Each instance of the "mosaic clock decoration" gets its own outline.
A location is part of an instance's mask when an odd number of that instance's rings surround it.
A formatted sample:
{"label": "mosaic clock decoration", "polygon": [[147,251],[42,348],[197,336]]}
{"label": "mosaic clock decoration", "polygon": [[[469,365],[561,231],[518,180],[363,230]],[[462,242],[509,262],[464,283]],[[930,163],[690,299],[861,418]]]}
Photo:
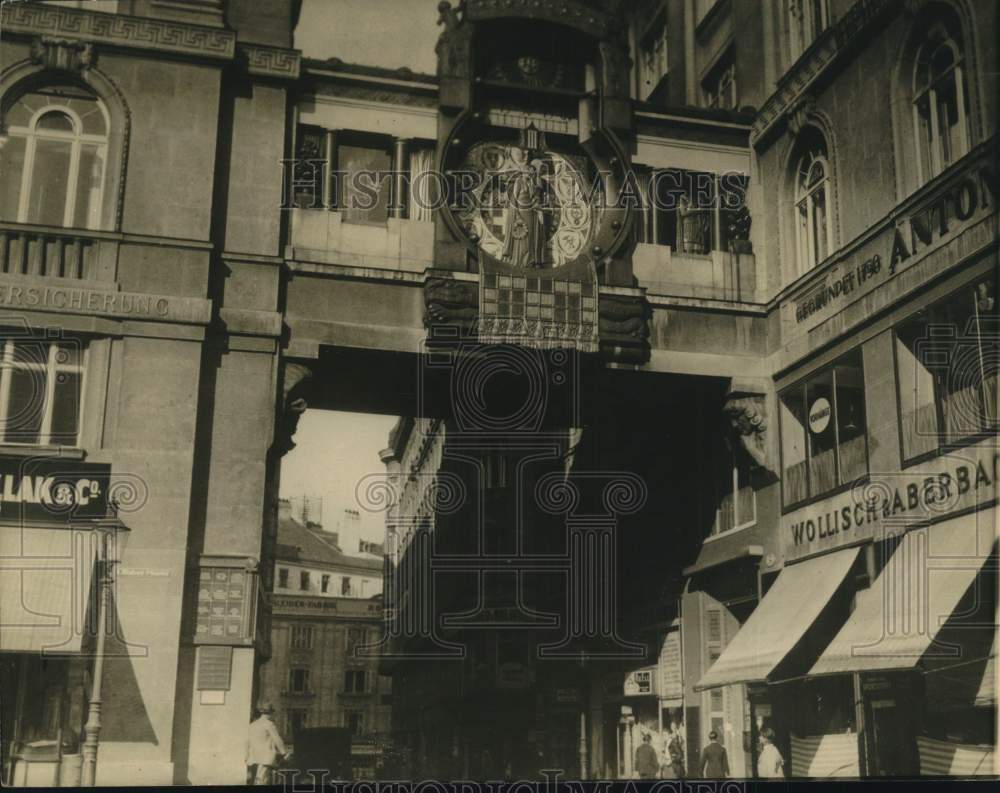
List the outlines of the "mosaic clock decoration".
{"label": "mosaic clock decoration", "polygon": [[546,150],[536,150],[509,143],[481,142],[470,147],[462,168],[476,172],[482,177],[469,202],[459,213],[459,221],[481,250],[503,263],[519,270],[561,267],[586,251],[595,227],[594,211],[587,199],[589,188],[580,165],[566,155]]}

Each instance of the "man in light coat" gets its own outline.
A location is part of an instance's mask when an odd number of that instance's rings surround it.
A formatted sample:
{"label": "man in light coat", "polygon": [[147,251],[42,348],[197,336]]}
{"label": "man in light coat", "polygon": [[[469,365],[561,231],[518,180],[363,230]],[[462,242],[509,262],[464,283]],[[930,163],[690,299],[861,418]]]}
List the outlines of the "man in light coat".
{"label": "man in light coat", "polygon": [[251,722],[249,729],[246,763],[248,770],[253,769],[253,785],[273,785],[273,773],[280,758],[286,757],[288,753],[276,727],[271,719],[272,709],[270,705],[264,705],[259,708],[259,717]]}

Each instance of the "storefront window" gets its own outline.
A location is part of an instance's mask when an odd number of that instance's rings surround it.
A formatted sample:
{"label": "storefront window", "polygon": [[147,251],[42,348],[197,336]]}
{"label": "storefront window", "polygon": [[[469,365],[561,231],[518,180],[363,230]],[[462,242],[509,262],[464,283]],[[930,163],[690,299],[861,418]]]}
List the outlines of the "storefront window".
{"label": "storefront window", "polygon": [[0,426],[5,443],[40,445],[77,445],[79,428],[85,348],[79,340],[65,339],[56,342],[8,339],[3,345],[3,355],[0,370]]}
{"label": "storefront window", "polygon": [[896,330],[896,360],[903,455],[906,460],[912,460],[953,444],[959,444],[992,434],[997,426],[998,372],[990,363],[996,356],[998,320],[995,280],[990,279],[963,290],[919,313]]}
{"label": "storefront window", "polygon": [[786,507],[823,494],[852,482],[865,475],[868,469],[862,361],[860,351],[853,351],[829,368],[816,373],[781,394],[781,440],[783,472],[783,502]]}

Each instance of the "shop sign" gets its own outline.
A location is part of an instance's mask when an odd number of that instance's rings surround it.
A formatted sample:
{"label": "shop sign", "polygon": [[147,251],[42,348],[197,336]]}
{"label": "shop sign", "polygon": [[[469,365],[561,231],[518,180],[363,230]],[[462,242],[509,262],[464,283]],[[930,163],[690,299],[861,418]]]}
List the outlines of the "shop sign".
{"label": "shop sign", "polygon": [[829,424],[832,411],[830,403],[826,398],[820,397],[814,401],[809,410],[808,421],[810,429],[813,434],[821,434],[825,431]]}
{"label": "shop sign", "polygon": [[517,689],[525,688],[528,683],[528,671],[524,664],[514,662],[507,662],[500,665],[498,669],[498,686],[502,688]]}
{"label": "shop sign", "polygon": [[892,473],[874,473],[847,492],[791,512],[783,517],[782,529],[786,560],[794,560],[877,536],[939,521],[951,514],[986,506],[996,501],[1000,456],[994,442],[988,440],[900,472]]}
{"label": "shop sign", "polygon": [[909,264],[911,259],[940,242],[953,237],[968,224],[986,215],[995,208],[997,195],[997,176],[990,165],[981,163],[972,168],[942,193],[937,193],[884,234],[880,235],[876,244],[882,246],[879,251],[868,245],[857,255],[848,257],[843,263],[832,269],[800,299],[794,303],[795,324],[803,322],[813,315],[843,302],[851,295],[870,291]]}
{"label": "shop sign", "polygon": [[579,691],[574,688],[558,688],[555,692],[555,701],[559,703],[575,703],[579,701]]}
{"label": "shop sign", "polygon": [[656,679],[656,667],[651,666],[629,672],[626,676],[624,682],[623,692],[625,696],[650,696],[656,694],[655,677]]}
{"label": "shop sign", "polygon": [[108,490],[111,465],[75,462],[51,458],[0,457],[0,519],[5,523],[40,523],[49,524],[108,517]]}
{"label": "shop sign", "polygon": [[658,668],[660,673],[659,695],[660,699],[680,699],[683,695],[683,685],[681,669],[681,653],[680,630],[673,630],[664,639],[659,658]]}

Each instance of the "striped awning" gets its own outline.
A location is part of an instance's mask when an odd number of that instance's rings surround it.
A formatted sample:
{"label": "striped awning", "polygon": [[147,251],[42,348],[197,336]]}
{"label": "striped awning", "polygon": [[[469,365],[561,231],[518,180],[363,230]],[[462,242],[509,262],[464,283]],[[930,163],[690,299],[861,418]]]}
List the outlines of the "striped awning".
{"label": "striped awning", "polygon": [[933,641],[971,585],[992,551],[993,534],[985,532],[975,513],[949,522],[908,532],[872,585],[860,598],[854,612],[811,669],[809,675],[818,675],[913,668],[924,657],[961,659],[961,647]]}
{"label": "striped awning", "polygon": [[859,548],[853,547],[816,557],[785,567],[747,621],[708,671],[694,687],[698,690],[737,683],[763,681],[788,654],[818,617],[843,582],[859,554]]}
{"label": "striped awning", "polygon": [[79,653],[84,635],[96,550],[94,532],[69,529],[2,526],[0,530],[0,651],[51,654]]}

